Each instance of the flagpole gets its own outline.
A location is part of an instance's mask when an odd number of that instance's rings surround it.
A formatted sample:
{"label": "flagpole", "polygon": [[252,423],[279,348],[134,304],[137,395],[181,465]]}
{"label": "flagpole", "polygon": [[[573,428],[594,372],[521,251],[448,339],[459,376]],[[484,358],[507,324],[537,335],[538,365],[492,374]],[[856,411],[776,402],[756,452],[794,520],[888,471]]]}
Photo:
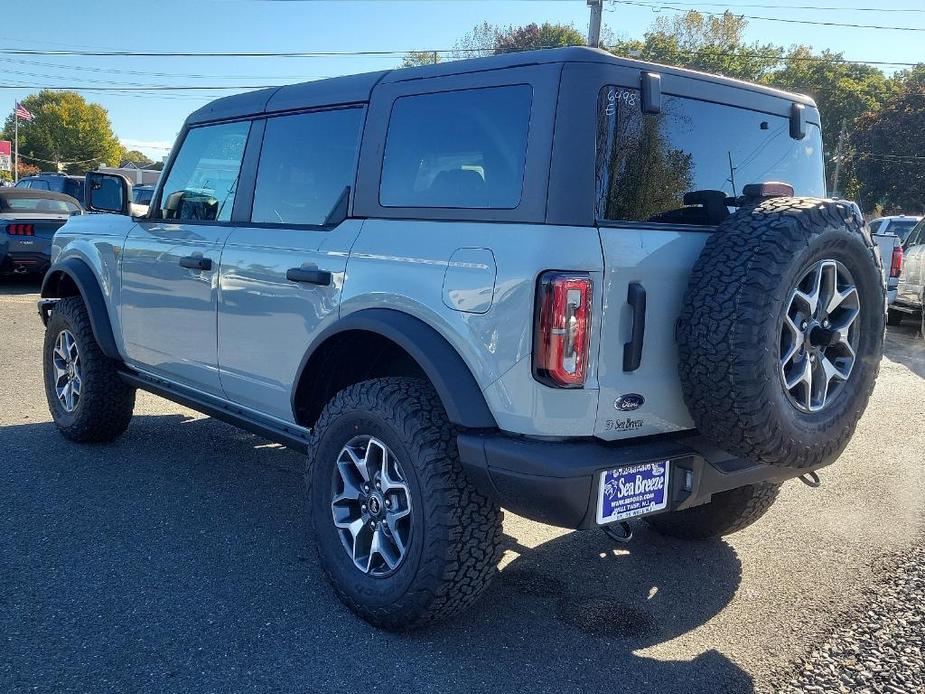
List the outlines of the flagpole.
{"label": "flagpole", "polygon": [[15,133],[14,137],[15,143],[14,152],[14,184],[18,182],[18,119],[19,121],[18,112],[18,103],[15,103],[14,114],[15,121],[14,132]]}

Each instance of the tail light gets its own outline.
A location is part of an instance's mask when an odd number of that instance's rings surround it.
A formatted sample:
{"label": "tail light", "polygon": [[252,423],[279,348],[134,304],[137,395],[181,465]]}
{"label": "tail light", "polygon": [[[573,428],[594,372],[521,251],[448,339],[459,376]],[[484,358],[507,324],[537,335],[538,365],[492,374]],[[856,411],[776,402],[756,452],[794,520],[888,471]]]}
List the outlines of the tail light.
{"label": "tail light", "polygon": [[31,224],[9,224],[6,230],[9,235],[32,236],[34,235],[34,226]]}
{"label": "tail light", "polygon": [[588,274],[551,271],[541,275],[538,287],[534,353],[534,375],[539,381],[556,387],[571,388],[583,387],[587,374],[591,316],[592,282]]}
{"label": "tail light", "polygon": [[903,261],[903,251],[902,246],[895,246],[892,251],[892,255],[890,271],[890,278],[898,278],[901,273]]}

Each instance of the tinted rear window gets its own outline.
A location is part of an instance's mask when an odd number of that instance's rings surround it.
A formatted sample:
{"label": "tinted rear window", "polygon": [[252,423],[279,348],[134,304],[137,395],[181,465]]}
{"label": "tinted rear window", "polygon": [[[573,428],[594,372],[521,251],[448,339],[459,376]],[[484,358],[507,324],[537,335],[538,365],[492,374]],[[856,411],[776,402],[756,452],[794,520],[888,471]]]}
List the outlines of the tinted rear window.
{"label": "tinted rear window", "polygon": [[265,223],[281,223],[299,225],[325,225],[353,184],[359,140],[363,122],[363,110],[354,108],[271,118],[267,122],[260,158],[251,221]]}
{"label": "tinted rear window", "polygon": [[653,115],[642,114],[639,90],[605,86],[598,97],[597,157],[596,183],[597,219],[603,221],[634,221],[700,224],[710,223],[701,207],[685,207],[684,194],[696,191],[721,191],[731,197],[741,194],[744,184],[779,181],[791,184],[798,195],[823,197],[825,191],[821,135],[817,125],[807,123],[807,134],[801,141],[790,138],[788,118],[698,100],[663,95],[661,113]]}
{"label": "tinted rear window", "polygon": [[404,97],[397,99],[393,107],[388,131],[380,192],[380,204],[387,207],[470,208],[513,209],[519,205],[522,193],[532,95],[532,89],[527,84]]}

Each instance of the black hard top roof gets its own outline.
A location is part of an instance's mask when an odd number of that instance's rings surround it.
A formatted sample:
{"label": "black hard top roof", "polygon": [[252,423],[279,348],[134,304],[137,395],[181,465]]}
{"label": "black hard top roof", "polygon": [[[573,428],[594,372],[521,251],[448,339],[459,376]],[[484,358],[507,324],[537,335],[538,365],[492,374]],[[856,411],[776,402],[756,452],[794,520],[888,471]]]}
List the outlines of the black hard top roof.
{"label": "black hard top roof", "polygon": [[556,63],[598,63],[678,75],[716,83],[729,85],[815,107],[814,101],[808,97],[726,77],[615,56],[604,50],[585,47],[564,47],[560,48],[510,53],[487,57],[443,62],[438,64],[366,73],[270,88],[225,97],[212,102],[192,113],[187,119],[188,125],[223,119],[289,110],[368,101],[374,87],[380,82],[390,83],[523,66]]}
{"label": "black hard top roof", "polygon": [[5,187],[0,187],[0,207],[6,207],[6,200],[23,198],[34,199],[47,199],[58,200],[68,202],[81,207],[80,202],[71,196],[61,193],[49,191],[25,188]]}

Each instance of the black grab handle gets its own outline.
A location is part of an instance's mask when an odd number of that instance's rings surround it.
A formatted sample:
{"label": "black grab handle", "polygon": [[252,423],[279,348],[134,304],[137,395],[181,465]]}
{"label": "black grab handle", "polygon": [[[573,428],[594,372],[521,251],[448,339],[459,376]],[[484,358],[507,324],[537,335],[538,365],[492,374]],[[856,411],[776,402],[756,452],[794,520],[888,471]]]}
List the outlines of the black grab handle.
{"label": "black grab handle", "polygon": [[332,279],[331,272],[317,269],[311,269],[300,267],[298,268],[291,268],[287,270],[286,276],[287,280],[294,282],[313,284],[323,286],[330,286]]}
{"label": "black grab handle", "polygon": [[646,304],[646,291],[640,283],[634,282],[629,284],[627,300],[632,310],[632,328],[631,339],[624,344],[623,365],[623,371],[633,371],[639,368],[641,361],[645,328]]}
{"label": "black grab handle", "polygon": [[179,262],[180,266],[188,269],[208,271],[212,269],[212,259],[200,256],[188,256],[180,258]]}

